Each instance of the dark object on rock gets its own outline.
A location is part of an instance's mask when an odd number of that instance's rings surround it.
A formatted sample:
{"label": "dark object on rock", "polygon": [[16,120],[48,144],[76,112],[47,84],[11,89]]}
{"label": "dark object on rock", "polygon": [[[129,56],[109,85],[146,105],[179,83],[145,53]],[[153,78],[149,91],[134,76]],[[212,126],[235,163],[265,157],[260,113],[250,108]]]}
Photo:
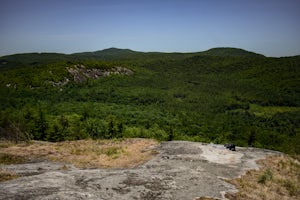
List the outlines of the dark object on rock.
{"label": "dark object on rock", "polygon": [[236,151],[235,146],[234,144],[226,144],[223,146],[232,151]]}

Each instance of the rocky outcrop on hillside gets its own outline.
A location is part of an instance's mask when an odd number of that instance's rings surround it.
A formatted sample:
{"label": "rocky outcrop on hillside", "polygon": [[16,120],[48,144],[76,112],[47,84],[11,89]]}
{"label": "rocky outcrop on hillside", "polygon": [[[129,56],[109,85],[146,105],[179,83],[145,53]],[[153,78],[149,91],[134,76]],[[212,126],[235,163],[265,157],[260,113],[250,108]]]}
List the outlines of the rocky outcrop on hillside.
{"label": "rocky outcrop on hillside", "polygon": [[65,76],[63,80],[58,82],[54,82],[52,81],[51,83],[53,87],[60,87],[68,84],[70,80],[67,78]]}
{"label": "rocky outcrop on hillside", "polygon": [[134,72],[131,70],[127,68],[121,66],[117,66],[110,68],[106,69],[88,68],[86,66],[82,65],[75,65],[72,67],[68,67],[67,70],[73,77],[75,82],[79,83],[84,82],[88,79],[97,79],[101,77],[105,77],[113,75],[125,75],[130,76],[128,75],[133,75]]}
{"label": "rocky outcrop on hillside", "polygon": [[230,191],[237,191],[234,186],[225,181],[225,179],[232,179],[244,174],[247,170],[259,168],[255,161],[279,153],[262,149],[237,147],[236,151],[231,151],[219,145],[180,141],[173,141],[171,142],[164,142],[153,150],[158,152],[157,156],[140,166],[135,168],[127,169],[79,169],[71,165],[67,165],[63,163],[55,163],[47,161],[40,161],[23,164],[1,166],[5,170],[13,171],[22,177],[0,183],[0,199],[88,199],[92,200],[96,199],[109,200],[132,200],[136,199],[147,200],[179,200],[184,199],[191,200],[198,199],[198,197],[209,197],[217,199],[225,199],[224,194]]}

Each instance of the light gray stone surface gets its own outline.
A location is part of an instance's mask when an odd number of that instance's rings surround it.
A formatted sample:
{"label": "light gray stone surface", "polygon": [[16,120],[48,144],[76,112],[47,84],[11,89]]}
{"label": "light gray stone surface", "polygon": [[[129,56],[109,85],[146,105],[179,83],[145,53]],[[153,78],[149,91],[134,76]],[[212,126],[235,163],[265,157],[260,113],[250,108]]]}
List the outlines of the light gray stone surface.
{"label": "light gray stone surface", "polygon": [[71,165],[67,165],[63,163],[55,163],[47,161],[39,161],[31,163],[15,165],[8,165],[0,167],[16,172],[22,176],[16,179],[0,183],[0,199],[50,199],[48,200],[60,199],[131,200],[139,199],[144,200],[192,200],[198,197],[205,196],[220,199],[224,199],[225,192],[236,190],[234,186],[228,183],[223,179],[232,179],[244,174],[246,170],[259,168],[255,161],[277,153],[272,151],[261,149],[237,147],[237,151],[231,151],[225,148],[221,145],[209,144],[181,141],[174,141],[170,142],[163,142],[156,150],[160,153],[151,160],[136,168],[132,169],[78,169]]}

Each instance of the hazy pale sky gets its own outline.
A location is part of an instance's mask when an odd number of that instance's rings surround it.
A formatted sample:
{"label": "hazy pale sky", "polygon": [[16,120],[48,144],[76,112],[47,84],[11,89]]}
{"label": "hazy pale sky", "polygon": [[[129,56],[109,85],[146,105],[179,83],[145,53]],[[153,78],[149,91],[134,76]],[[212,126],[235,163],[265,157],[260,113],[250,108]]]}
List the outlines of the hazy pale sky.
{"label": "hazy pale sky", "polygon": [[193,52],[206,50],[215,47],[236,47],[270,56],[287,56],[300,55],[300,0],[294,0],[0,0],[0,56],[17,53],[34,52],[50,52],[69,53],[100,50],[111,47],[124,48],[140,51],[185,52]]}

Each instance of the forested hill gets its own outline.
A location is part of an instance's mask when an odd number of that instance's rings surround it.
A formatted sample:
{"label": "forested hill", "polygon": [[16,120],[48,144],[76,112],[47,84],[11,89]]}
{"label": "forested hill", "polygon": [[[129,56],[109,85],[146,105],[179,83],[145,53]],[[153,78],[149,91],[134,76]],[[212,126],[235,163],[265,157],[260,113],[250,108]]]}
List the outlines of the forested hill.
{"label": "forested hill", "polygon": [[9,138],[17,140],[26,139],[33,139],[55,141],[91,138],[145,137],[163,140],[186,140],[221,143],[231,142],[241,146],[252,146],[273,149],[300,155],[300,57],[271,58],[240,49],[230,48],[215,48],[207,51],[192,53],[178,53],[138,52],[127,49],[110,48],[100,51],[71,54],[41,53],[19,54],[0,57],[0,100],[1,104],[0,129],[1,137]]}
{"label": "forested hill", "polygon": [[234,48],[213,48],[206,51],[199,53],[204,55],[219,56],[225,56],[232,57],[236,56],[249,57],[264,57],[264,56],[259,54],[247,51],[242,49]]}
{"label": "forested hill", "polygon": [[46,64],[54,62],[63,61],[77,61],[88,60],[105,61],[128,60],[137,60],[170,59],[180,59],[184,58],[198,55],[215,56],[227,56],[232,57],[232,56],[255,57],[263,57],[262,55],[235,48],[214,48],[206,51],[193,53],[172,53],[150,52],[139,52],[128,49],[109,48],[100,51],[90,52],[86,52],[70,54],[48,53],[31,53],[17,54],[0,57],[0,69],[12,67],[25,66],[29,66],[41,64]]}

